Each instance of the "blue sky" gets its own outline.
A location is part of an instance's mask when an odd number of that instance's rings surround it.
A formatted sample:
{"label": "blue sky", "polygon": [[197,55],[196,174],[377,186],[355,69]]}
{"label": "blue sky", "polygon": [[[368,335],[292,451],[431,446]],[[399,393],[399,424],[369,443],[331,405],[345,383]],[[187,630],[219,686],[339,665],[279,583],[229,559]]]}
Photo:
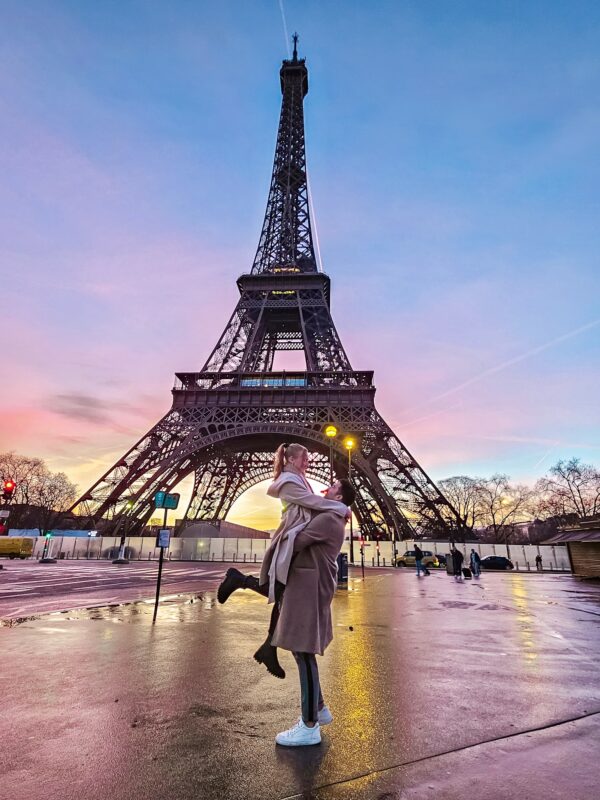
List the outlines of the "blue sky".
{"label": "blue sky", "polygon": [[[333,280],[333,314],[354,368],[375,370],[379,409],[433,477],[506,471],[518,480],[534,480],[556,459],[573,455],[600,464],[598,353],[600,349],[599,267],[600,8],[596,3],[282,2],[288,33],[298,30],[311,77],[305,108],[309,170],[323,264]],[[83,485],[92,481],[168,409],[173,371],[200,368],[236,302],[235,278],[251,266],[266,202],[280,103],[278,69],[286,47],[280,2],[4,2],[0,9],[0,170],[0,254],[7,381],[2,399],[1,446],[48,459]]]}

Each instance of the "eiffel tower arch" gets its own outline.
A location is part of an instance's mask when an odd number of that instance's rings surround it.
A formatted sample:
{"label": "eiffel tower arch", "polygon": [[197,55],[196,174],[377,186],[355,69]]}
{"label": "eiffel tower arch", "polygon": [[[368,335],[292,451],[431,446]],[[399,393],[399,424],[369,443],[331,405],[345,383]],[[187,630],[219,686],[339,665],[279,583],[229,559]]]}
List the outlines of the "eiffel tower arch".
{"label": "eiffel tower arch", "polygon": [[[301,441],[314,455],[308,476],[324,482],[328,481],[330,441],[324,434],[325,426],[333,423],[344,436],[352,435],[357,444],[352,461],[352,476],[357,489],[356,514],[364,534],[406,538],[414,537],[416,525],[426,524],[448,531],[457,524],[456,512],[376,410],[373,372],[353,370],[330,314],[330,278],[318,268],[313,244],[306,169],[303,105],[308,89],[308,73],[304,59],[298,58],[295,36],[293,58],[283,61],[280,73],[282,101],[273,170],[263,226],[251,271],[238,279],[239,301],[214,349],[199,372],[177,373],[169,412],[79,499],[71,510],[114,532],[133,532],[146,524],[154,509],[153,498],[157,491],[172,491],[184,478],[193,475],[193,491],[185,515],[187,520],[224,519],[237,498],[251,486],[271,476],[273,450],[283,441]],[[305,371],[274,371],[277,351],[301,351],[306,359]],[[333,440],[333,470],[340,478],[347,474],[348,457],[341,438]]]}

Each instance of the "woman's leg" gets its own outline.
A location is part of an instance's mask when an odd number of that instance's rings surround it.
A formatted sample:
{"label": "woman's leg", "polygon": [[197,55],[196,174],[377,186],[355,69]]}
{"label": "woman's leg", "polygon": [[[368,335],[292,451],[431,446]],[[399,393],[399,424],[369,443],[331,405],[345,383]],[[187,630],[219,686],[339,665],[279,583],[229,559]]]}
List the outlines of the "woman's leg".
{"label": "woman's leg", "polygon": [[[285,585],[277,581],[275,585],[275,601],[272,608],[267,638],[254,655],[255,660],[260,663],[265,665],[268,671],[276,677],[285,678],[285,672],[278,661],[277,648],[270,643],[279,619],[281,606]],[[256,578],[256,583],[248,587],[261,594],[268,597],[268,585],[259,586]]]}
{"label": "woman's leg", "polygon": [[301,698],[302,718],[304,723],[311,727],[318,721],[319,702],[322,698],[320,690],[319,674],[315,655],[311,653],[294,652],[293,654],[298,666],[301,691]]}
{"label": "woman's leg", "polygon": [[241,589],[250,589],[264,596],[268,596],[268,584],[260,585],[258,578],[252,575],[245,575],[235,568],[229,568],[224,579],[218,588],[217,594],[217,598],[220,604],[225,603],[231,594],[235,591]]}

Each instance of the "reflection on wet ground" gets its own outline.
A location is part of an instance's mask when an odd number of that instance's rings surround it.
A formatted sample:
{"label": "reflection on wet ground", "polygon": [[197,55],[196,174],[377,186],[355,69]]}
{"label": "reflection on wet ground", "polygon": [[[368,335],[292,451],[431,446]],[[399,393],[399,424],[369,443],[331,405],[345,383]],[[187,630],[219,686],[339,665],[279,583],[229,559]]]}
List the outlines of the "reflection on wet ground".
{"label": "reflection on wet ground", "polygon": [[[600,607],[600,587],[581,584],[569,577],[495,575],[460,584],[440,572],[419,580],[413,573],[369,573],[365,582],[352,577],[348,591],[338,591],[334,601],[334,642],[320,663],[324,696],[335,718],[319,747],[285,751],[272,743],[275,733],[290,725],[299,714],[296,667],[289,653],[280,654],[288,678],[277,682],[251,659],[266,631],[269,609],[263,599],[249,592],[237,592],[224,607],[217,604],[213,592],[162,597],[156,626],[151,624],[153,601],[50,614],[0,631],[3,663],[9,675],[28,675],[32,665],[43,664],[44,681],[17,680],[4,700],[0,729],[4,744],[4,786],[11,800],[32,800],[43,774],[45,799],[130,800],[155,797],[167,800],[309,797],[336,797],[320,787],[334,784],[355,788],[343,797],[381,798],[380,777],[410,763],[426,763],[444,753],[461,752],[502,737],[523,736],[521,747],[531,746],[530,737],[543,727],[600,713],[600,686],[596,666],[600,632],[594,621]],[[488,760],[469,765],[485,797],[485,773]],[[35,762],[35,773],[20,766]]]}

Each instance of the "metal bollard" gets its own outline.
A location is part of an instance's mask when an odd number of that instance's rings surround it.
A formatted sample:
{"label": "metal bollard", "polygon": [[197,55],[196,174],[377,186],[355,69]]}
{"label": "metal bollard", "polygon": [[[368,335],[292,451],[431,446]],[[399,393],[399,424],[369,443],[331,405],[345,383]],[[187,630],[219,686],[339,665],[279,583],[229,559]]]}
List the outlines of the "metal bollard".
{"label": "metal bollard", "polygon": [[384,556],[383,561],[383,565],[385,568],[386,564],[386,560]]}
{"label": "metal bollard", "polygon": [[244,553],[243,556],[243,561],[245,564],[246,560],[246,553]]}
{"label": "metal bollard", "polygon": [[256,552],[254,555],[254,563],[256,563],[257,559]]}

